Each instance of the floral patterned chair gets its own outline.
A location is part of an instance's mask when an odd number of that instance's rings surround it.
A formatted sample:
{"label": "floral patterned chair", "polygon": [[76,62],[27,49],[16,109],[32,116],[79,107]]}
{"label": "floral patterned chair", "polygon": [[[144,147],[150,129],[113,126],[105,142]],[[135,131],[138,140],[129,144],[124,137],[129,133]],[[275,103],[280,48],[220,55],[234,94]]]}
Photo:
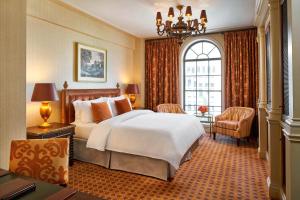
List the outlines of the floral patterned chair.
{"label": "floral patterned chair", "polygon": [[222,114],[215,117],[215,121],[213,130],[214,138],[215,140],[216,133],[217,133],[230,136],[237,138],[237,144],[239,147],[240,138],[244,138],[250,136],[250,133],[253,119],[255,114],[255,110],[253,108],[243,107],[230,107],[225,110]]}
{"label": "floral patterned chair", "polygon": [[55,184],[66,185],[68,182],[69,143],[69,139],[65,138],[54,138],[52,139],[43,139],[21,140],[13,140],[11,143],[10,162],[9,167],[9,171],[20,175],[33,177],[33,178]]}
{"label": "floral patterned chair", "polygon": [[173,113],[180,113],[185,114],[185,112],[182,108],[180,104],[161,104],[157,106],[157,112]]}

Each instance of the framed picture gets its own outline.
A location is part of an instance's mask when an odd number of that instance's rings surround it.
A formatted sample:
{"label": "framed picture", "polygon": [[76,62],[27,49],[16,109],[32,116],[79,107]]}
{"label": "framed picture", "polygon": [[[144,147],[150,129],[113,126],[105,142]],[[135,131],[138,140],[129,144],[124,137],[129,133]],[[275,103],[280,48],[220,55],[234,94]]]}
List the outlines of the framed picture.
{"label": "framed picture", "polygon": [[96,82],[106,82],[107,78],[106,54],[106,50],[96,48],[77,43],[77,81]]}

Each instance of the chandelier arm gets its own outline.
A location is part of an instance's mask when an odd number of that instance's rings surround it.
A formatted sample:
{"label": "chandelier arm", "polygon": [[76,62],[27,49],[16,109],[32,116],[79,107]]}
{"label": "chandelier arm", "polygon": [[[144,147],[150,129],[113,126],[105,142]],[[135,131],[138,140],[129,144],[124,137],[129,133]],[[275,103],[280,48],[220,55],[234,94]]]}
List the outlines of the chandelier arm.
{"label": "chandelier arm", "polygon": [[[165,23],[161,23],[157,24],[157,34],[160,36],[166,35],[168,37],[176,38],[179,40],[179,44],[182,44],[183,40],[191,36],[195,36],[203,34],[206,32],[206,21],[205,23],[201,17],[201,22],[198,22],[198,19],[191,19],[191,15],[186,18],[185,18],[182,12],[183,5],[178,5],[177,7],[180,12],[178,19],[178,21],[173,23],[173,21],[174,13],[171,20],[167,20]],[[160,21],[158,22],[161,22],[161,18],[160,16]],[[202,17],[202,12],[201,15]],[[206,19],[206,14],[205,17]]]}
{"label": "chandelier arm", "polygon": [[164,23],[160,24],[162,25],[157,25],[157,33],[159,36],[163,36],[164,32],[165,34],[166,28],[166,27]]}

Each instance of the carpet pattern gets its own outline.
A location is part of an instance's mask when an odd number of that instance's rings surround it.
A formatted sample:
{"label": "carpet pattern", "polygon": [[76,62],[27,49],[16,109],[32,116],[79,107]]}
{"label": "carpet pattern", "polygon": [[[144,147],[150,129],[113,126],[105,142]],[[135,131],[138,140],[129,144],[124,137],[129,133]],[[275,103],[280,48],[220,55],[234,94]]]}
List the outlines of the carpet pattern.
{"label": "carpet pattern", "polygon": [[216,142],[206,134],[200,141],[200,145],[194,152],[191,160],[183,164],[172,181],[168,182],[145,176],[119,171],[106,169],[99,166],[82,162],[76,161],[70,169],[69,174],[70,175],[69,186],[84,192],[107,199],[164,199],[168,200],[175,199],[232,200],[237,200],[268,199],[268,191],[266,181],[268,174],[268,169],[266,161],[259,159],[255,144],[243,142],[240,147],[237,147],[235,140],[224,136],[217,136]]}

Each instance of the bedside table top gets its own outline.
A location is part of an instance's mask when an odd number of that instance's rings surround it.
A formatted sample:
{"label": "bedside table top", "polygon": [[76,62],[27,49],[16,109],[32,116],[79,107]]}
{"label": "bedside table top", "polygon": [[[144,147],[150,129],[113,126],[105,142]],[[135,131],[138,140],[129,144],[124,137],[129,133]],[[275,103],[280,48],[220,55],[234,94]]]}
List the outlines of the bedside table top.
{"label": "bedside table top", "polygon": [[48,134],[50,133],[62,131],[70,129],[75,128],[75,125],[70,124],[58,123],[49,123],[53,126],[46,128],[42,128],[38,126],[28,127],[27,130],[27,135],[35,135]]}

